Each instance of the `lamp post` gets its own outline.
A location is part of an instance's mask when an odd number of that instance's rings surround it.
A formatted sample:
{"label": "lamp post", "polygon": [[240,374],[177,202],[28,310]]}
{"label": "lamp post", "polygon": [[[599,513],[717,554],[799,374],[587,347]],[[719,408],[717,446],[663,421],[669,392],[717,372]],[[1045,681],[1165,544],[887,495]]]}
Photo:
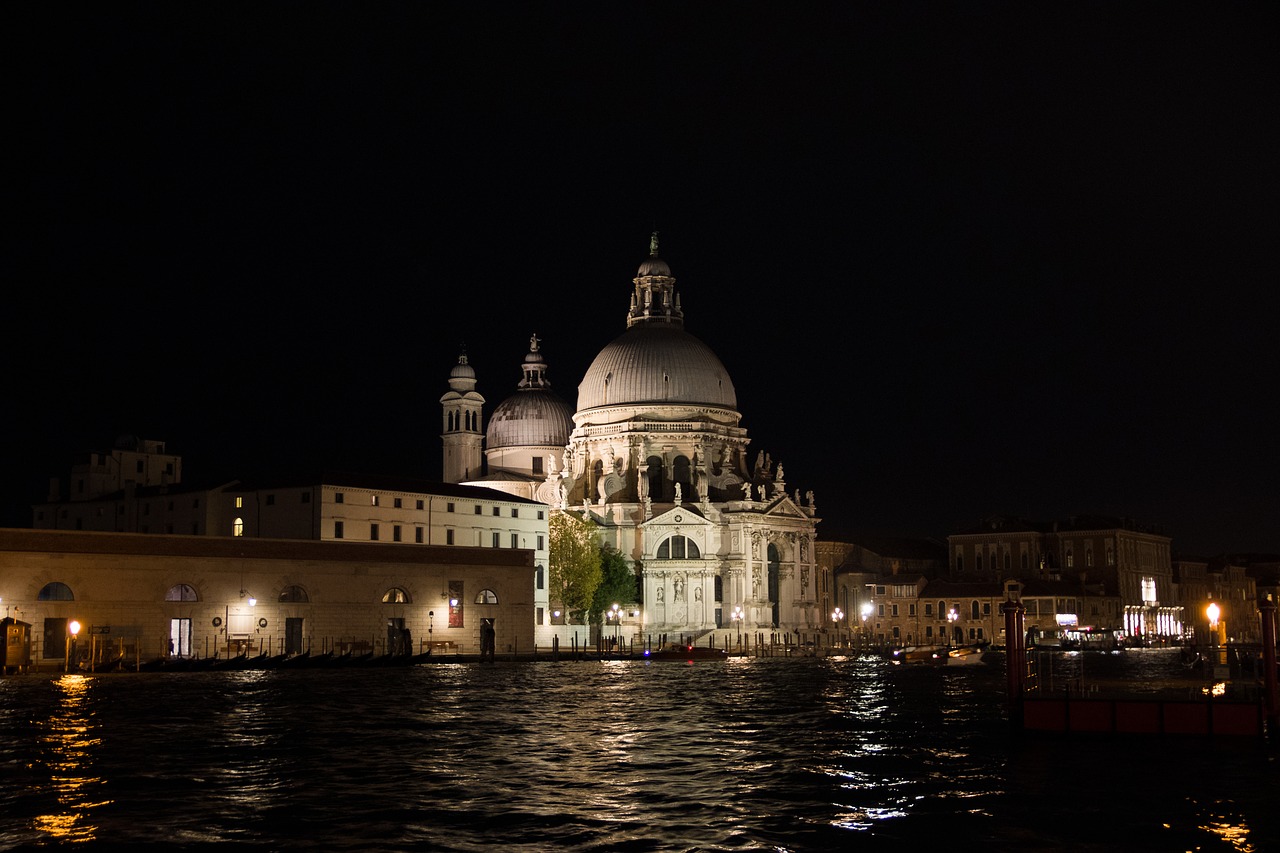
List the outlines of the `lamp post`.
{"label": "lamp post", "polygon": [[735,624],[737,631],[737,644],[740,652],[741,650],[741,624],[744,617],[744,613],[741,606],[737,604],[732,613],[732,619]]}
{"label": "lamp post", "polygon": [[65,648],[64,653],[64,672],[69,671],[69,663],[75,648],[76,638],[81,628],[81,624],[76,620],[71,620],[68,624],[68,630],[70,635],[70,639]]}
{"label": "lamp post", "polygon": [[1218,642],[1218,630],[1219,620],[1221,612],[1219,607],[1216,603],[1211,601],[1206,609],[1206,615],[1208,620],[1210,632],[1210,642],[1212,662],[1216,666],[1218,662],[1218,654],[1217,650]]}
{"label": "lamp post", "polygon": [[840,621],[844,618],[844,613],[841,608],[836,607],[831,615],[836,633],[837,644],[842,645],[840,634]]}
{"label": "lamp post", "polygon": [[618,647],[620,624],[620,606],[618,603],[614,603],[611,608],[611,612],[615,630],[614,643],[615,652]]}
{"label": "lamp post", "polygon": [[955,608],[953,607],[947,611],[948,629],[947,644],[949,647],[952,643],[952,639],[954,631],[954,624],[959,619],[959,615]]}
{"label": "lamp post", "polygon": [[861,608],[862,629],[863,641],[864,646],[869,645],[869,641],[867,623],[874,610],[874,605],[870,602],[864,602]]}

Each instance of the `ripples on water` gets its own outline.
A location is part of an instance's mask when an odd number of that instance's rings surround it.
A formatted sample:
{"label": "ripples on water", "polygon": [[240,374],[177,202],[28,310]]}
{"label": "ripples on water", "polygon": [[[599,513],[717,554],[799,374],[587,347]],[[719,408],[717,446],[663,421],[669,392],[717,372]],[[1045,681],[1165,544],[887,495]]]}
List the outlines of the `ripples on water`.
{"label": "ripples on water", "polygon": [[[1275,752],[1254,741],[1012,736],[1005,718],[1003,666],[902,670],[872,658],[774,659],[689,663],[654,661],[433,664],[403,669],[42,676],[0,678],[0,849],[13,850],[70,842],[182,849],[231,844],[253,849],[489,851],[493,849],[671,851],[891,849],[1265,851],[1279,838]],[[1103,656],[1085,667],[1116,666]]]}

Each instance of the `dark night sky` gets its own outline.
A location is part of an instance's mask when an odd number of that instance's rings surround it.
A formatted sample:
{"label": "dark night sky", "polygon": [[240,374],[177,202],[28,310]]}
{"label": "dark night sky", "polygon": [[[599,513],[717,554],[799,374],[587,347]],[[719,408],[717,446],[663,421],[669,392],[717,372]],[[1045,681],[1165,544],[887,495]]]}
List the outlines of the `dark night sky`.
{"label": "dark night sky", "polygon": [[440,477],[439,398],[464,343],[491,407],[514,391],[530,333],[542,338],[554,388],[571,403],[592,356],[623,330],[632,278],[656,227],[681,291],[688,329],[715,349],[734,380],[751,443],[785,465],[789,487],[815,491],[825,539],[856,532],[942,537],[995,512],[1045,520],[1095,512],[1163,526],[1180,554],[1280,550],[1277,316],[1277,7],[1269,3],[432,3],[20,3],[1,11],[10,84],[6,194],[11,212],[3,335],[9,457],[1,524],[19,527],[77,451],[108,448],[118,433],[161,439],[183,457],[188,481],[257,477],[307,464],[433,479]]}

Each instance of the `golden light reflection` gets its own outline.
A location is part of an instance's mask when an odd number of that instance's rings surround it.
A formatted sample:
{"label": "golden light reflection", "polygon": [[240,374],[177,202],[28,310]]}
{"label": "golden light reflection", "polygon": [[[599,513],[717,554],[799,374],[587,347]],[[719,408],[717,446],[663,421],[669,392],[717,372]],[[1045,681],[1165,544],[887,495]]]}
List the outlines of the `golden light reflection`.
{"label": "golden light reflection", "polygon": [[77,843],[95,840],[97,828],[90,820],[90,811],[110,802],[93,801],[92,795],[103,780],[90,774],[93,751],[101,742],[89,720],[87,702],[93,679],[79,674],[65,674],[53,683],[63,693],[58,709],[44,725],[46,730],[41,742],[49,748],[45,762],[50,772],[51,787],[62,810],[58,813],[35,816],[32,822],[33,828],[46,833],[60,841]]}
{"label": "golden light reflection", "polygon": [[1250,842],[1248,826],[1230,822],[1228,816],[1220,815],[1199,828],[1219,838],[1233,849],[1245,853],[1253,853],[1258,849]]}

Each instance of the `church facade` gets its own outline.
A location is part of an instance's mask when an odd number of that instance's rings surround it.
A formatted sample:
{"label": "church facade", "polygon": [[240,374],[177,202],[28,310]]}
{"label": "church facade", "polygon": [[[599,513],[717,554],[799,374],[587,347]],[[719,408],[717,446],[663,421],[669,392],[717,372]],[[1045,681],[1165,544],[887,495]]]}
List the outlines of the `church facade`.
{"label": "church facade", "polygon": [[579,384],[576,405],[570,406],[552,392],[537,337],[532,337],[516,393],[498,405],[481,431],[483,400],[475,391],[475,375],[464,354],[451,373],[448,392],[442,397],[444,480],[497,489],[591,519],[598,525],[602,543],[618,548],[641,579],[642,598],[627,627],[639,633],[703,634],[716,629],[803,634],[824,627],[826,599],[820,596],[815,542],[818,519],[813,493],[788,492],[783,466],[761,451],[752,462],[732,379],[712,349],[684,328],[684,314],[670,267],[659,255],[656,233],[633,281],[623,332],[599,351]]}

